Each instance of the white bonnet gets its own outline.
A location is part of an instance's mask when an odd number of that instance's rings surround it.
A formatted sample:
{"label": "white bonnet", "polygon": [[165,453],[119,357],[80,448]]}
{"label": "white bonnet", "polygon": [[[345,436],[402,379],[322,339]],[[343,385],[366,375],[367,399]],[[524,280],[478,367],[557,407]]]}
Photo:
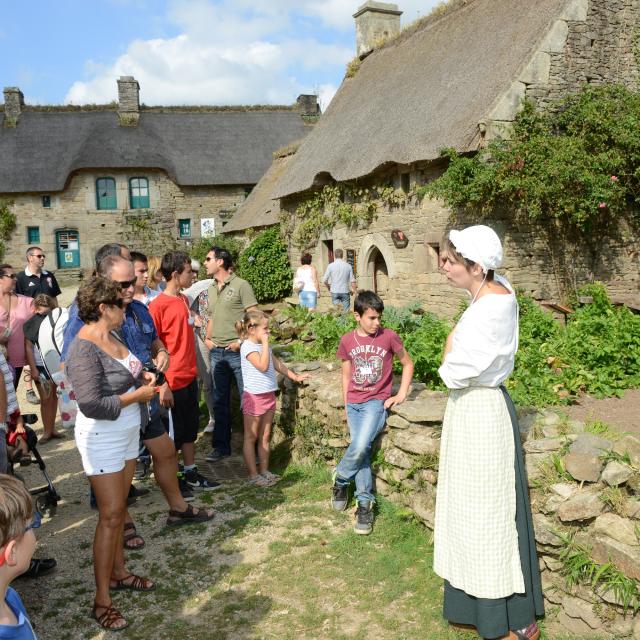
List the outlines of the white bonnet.
{"label": "white bonnet", "polygon": [[458,253],[467,259],[479,264],[485,273],[489,270],[495,270],[501,266],[503,258],[503,250],[501,241],[495,231],[489,227],[484,225],[474,225],[461,230],[451,230],[448,237]]}

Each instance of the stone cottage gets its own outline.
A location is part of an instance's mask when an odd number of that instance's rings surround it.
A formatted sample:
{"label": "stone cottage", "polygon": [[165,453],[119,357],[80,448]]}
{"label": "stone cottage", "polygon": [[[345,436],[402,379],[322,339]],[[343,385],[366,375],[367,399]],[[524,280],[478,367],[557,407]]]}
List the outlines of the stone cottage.
{"label": "stone cottage", "polygon": [[[634,52],[640,12],[639,0],[454,0],[400,32],[400,12],[396,5],[369,1],[356,11],[357,56],[350,65],[342,85],[317,126],[301,144],[269,198],[280,199],[281,219],[290,225],[292,263],[296,263],[301,250],[310,248],[320,273],[329,264],[336,248],[342,248],[356,271],[359,286],[378,290],[391,305],[419,299],[438,314],[453,314],[460,304],[438,269],[439,244],[444,231],[465,220],[452,221],[452,212],[436,200],[416,198],[416,188],[440,175],[445,167],[439,151],[447,146],[465,154],[479,151],[494,137],[506,135],[525,98],[542,108],[588,83],[620,83],[636,87],[637,67]],[[573,286],[596,279],[605,282],[613,298],[638,305],[639,287],[638,239],[629,228],[602,240],[597,263],[587,260],[578,246],[551,247],[532,227],[516,227],[506,211],[504,218],[490,221],[504,240],[506,257],[503,271],[514,284],[540,301],[562,301],[568,278]],[[345,186],[355,199],[364,188],[376,196],[375,215],[355,229],[339,223],[306,244],[294,241],[302,223],[299,211],[324,187]]]}
{"label": "stone cottage", "polygon": [[17,266],[23,264],[26,246],[37,243],[48,255],[47,265],[70,274],[91,267],[95,249],[107,241],[122,241],[137,249],[160,253],[172,246],[188,246],[203,235],[218,233],[271,164],[273,151],[307,135],[320,114],[315,96],[300,96],[295,106],[233,107],[147,107],[139,103],[139,84],[132,76],[118,79],[119,103],[105,106],[67,107],[25,105],[22,93],[16,88],[5,88],[2,124],[0,131],[0,199],[9,200],[18,222],[5,251],[5,260]]}

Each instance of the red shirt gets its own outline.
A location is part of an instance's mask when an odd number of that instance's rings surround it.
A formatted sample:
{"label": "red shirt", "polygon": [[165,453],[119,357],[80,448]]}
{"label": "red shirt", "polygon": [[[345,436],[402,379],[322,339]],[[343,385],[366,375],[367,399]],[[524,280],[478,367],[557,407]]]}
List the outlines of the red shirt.
{"label": "red shirt", "polygon": [[355,330],[344,335],[341,339],[336,358],[351,362],[351,377],[347,393],[347,403],[362,403],[374,399],[386,400],[391,396],[393,377],[393,356],[404,349],[401,339],[393,330],[382,328],[373,336],[363,337],[357,334]]}
{"label": "red shirt", "polygon": [[189,385],[197,375],[197,370],[195,346],[195,339],[193,327],[189,322],[191,318],[187,299],[182,295],[175,297],[163,293],[152,300],[149,306],[149,310],[155,325],[159,338],[167,348],[170,354],[170,365],[166,373],[167,381],[171,390],[179,390]]}

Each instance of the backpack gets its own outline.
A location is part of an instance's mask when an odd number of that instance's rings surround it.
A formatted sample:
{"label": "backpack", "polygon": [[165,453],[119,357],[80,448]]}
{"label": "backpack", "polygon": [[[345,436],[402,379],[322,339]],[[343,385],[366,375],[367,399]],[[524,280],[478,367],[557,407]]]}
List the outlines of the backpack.
{"label": "backpack", "polygon": [[40,325],[38,332],[38,337],[36,345],[41,354],[44,365],[49,374],[52,375],[60,370],[61,364],[60,356],[64,345],[64,331],[68,321],[69,316],[69,312],[67,308],[58,307],[53,309],[44,316]]}

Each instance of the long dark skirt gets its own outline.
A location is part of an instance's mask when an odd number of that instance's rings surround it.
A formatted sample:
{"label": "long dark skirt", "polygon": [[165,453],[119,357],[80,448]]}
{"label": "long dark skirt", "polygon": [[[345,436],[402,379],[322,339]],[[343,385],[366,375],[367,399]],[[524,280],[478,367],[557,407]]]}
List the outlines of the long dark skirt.
{"label": "long dark skirt", "polygon": [[499,638],[507,635],[510,630],[518,630],[526,627],[544,614],[543,598],[528,491],[528,485],[515,407],[506,390],[502,389],[512,422],[515,445],[516,513],[516,527],[518,535],[519,550],[525,587],[525,593],[498,599],[483,599],[474,597],[452,586],[445,579],[444,586],[444,618],[453,623],[469,625],[476,627],[480,636],[488,639]]}

